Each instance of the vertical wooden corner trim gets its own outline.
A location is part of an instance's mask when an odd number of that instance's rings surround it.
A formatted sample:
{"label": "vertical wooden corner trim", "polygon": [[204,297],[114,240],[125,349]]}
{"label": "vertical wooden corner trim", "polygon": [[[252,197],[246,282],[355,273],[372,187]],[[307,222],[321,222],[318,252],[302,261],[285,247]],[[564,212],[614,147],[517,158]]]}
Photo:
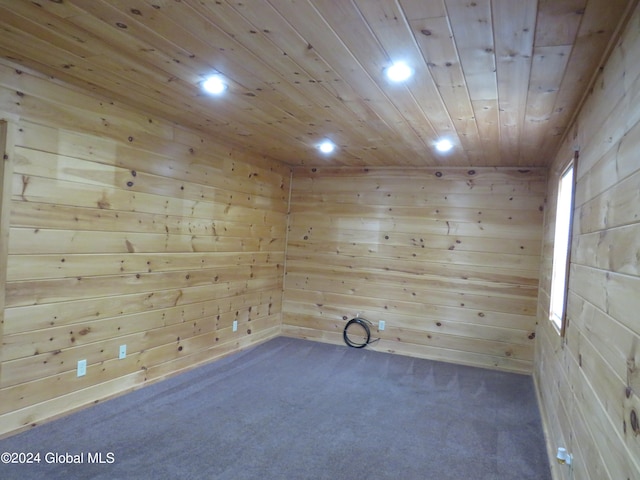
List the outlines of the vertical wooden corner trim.
{"label": "vertical wooden corner trim", "polygon": [[[7,272],[7,264],[10,221],[10,205],[12,190],[12,179],[14,160],[14,145],[15,141],[14,132],[14,123],[0,119],[0,151],[2,154],[2,161],[0,164],[0,340],[3,340],[4,326],[5,292]],[[0,362],[0,382],[1,380],[1,364]]]}

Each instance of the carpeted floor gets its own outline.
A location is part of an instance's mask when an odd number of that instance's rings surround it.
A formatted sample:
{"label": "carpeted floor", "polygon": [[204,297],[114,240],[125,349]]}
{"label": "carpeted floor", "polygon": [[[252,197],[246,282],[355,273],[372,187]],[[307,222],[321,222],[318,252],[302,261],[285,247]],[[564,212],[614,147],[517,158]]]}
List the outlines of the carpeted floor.
{"label": "carpeted floor", "polygon": [[[0,464],[0,479],[212,479],[216,480],[271,479],[381,479],[547,480],[551,479],[532,379],[526,376],[462,366],[281,337],[184,374],[0,441],[0,452],[39,452],[40,464],[20,465]],[[68,453],[82,464],[57,463]],[[89,463],[98,459],[100,453],[104,463]]]}

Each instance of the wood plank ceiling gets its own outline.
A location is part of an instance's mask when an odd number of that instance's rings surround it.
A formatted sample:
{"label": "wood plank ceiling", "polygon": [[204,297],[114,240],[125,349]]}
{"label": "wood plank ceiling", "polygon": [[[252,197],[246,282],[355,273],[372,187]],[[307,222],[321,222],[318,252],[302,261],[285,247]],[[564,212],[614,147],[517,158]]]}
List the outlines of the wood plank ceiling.
{"label": "wood plank ceiling", "polygon": [[[17,67],[27,68],[132,107],[217,136],[221,141],[295,165],[412,166],[547,166],[617,32],[637,0],[143,0],[0,0],[0,56]],[[405,83],[393,84],[383,74],[392,61],[404,60],[415,72]],[[224,95],[208,96],[201,89],[202,80],[216,71],[229,83]],[[434,142],[444,136],[452,141],[455,149],[445,155],[434,151]],[[315,146],[326,137],[339,146],[331,156],[322,155]]]}

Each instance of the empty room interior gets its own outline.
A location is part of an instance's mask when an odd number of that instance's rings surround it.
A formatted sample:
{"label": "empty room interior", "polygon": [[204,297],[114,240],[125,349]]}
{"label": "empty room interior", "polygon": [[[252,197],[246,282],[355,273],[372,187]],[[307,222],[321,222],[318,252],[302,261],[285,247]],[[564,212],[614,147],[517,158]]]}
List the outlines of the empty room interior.
{"label": "empty room interior", "polygon": [[[352,478],[348,464],[362,458],[366,478],[629,480],[640,478],[640,8],[635,0],[0,0],[0,147],[5,151],[0,176],[0,441],[2,478],[75,478],[110,478],[136,455],[170,457],[160,446],[182,441],[202,455],[164,478]],[[280,440],[280,408],[313,434],[296,441]],[[120,449],[67,441],[101,437],[100,429],[129,443]],[[158,406],[141,425],[177,435],[139,434],[133,417]],[[189,420],[179,420],[178,407],[190,394],[197,399]],[[348,441],[353,451],[324,451]],[[531,413],[515,413],[518,404],[534,406]],[[216,445],[204,454],[194,444]],[[352,414],[339,413],[352,400]],[[344,427],[327,426],[332,416]]]}

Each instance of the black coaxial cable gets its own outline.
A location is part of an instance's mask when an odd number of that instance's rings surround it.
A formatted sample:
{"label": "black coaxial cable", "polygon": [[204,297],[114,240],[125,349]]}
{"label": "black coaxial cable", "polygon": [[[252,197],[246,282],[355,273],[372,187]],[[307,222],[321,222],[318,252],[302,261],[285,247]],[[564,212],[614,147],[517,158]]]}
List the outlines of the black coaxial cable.
{"label": "black coaxial cable", "polygon": [[[370,321],[359,317],[355,317],[348,321],[343,332],[343,337],[346,344],[351,347],[356,348],[362,348],[371,343],[371,335],[370,326],[372,325]],[[380,339],[376,339],[375,341]]]}

